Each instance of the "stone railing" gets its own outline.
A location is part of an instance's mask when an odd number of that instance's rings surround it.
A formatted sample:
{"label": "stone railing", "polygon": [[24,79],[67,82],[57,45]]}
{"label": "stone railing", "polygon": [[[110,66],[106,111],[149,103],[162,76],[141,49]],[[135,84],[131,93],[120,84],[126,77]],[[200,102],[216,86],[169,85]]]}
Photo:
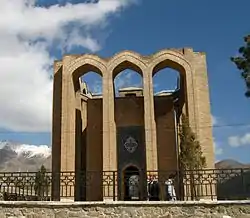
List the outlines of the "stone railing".
{"label": "stone railing", "polygon": [[185,202],[149,202],[151,201],[137,202],[20,202],[2,201],[0,204],[0,217],[22,218],[29,217],[39,218],[50,217],[58,217],[62,218],[71,217],[122,217],[157,217],[166,218],[179,217],[177,218],[186,217],[195,217],[200,218],[204,217],[227,218],[245,218],[250,217],[250,201],[207,201],[191,202],[192,201]]}

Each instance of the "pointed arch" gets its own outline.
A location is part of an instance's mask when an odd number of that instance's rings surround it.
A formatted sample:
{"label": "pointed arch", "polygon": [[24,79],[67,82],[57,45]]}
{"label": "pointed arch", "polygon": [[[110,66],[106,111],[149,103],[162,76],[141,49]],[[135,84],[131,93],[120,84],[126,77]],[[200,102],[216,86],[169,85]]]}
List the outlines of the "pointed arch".
{"label": "pointed arch", "polygon": [[[149,72],[151,77],[152,77],[159,71],[163,69],[168,67],[178,71],[180,74],[180,85],[182,88],[182,90],[185,95],[185,101],[192,107],[193,107],[192,114],[189,115],[195,117],[195,108],[194,104],[195,100],[194,91],[193,70],[191,66],[191,65],[180,52],[178,52],[170,50],[163,50],[153,55],[152,61],[150,63]],[[191,110],[188,110],[187,113],[191,112]]]}
{"label": "pointed arch", "polygon": [[122,70],[129,69],[135,71],[141,75],[143,78],[145,75],[145,70],[147,66],[142,59],[140,55],[134,52],[130,51],[124,51],[117,54],[112,58],[109,61],[108,66],[109,72],[113,73],[112,74],[112,77],[110,77],[114,79]]}
{"label": "pointed arch", "polygon": [[178,71],[184,76],[187,77],[192,77],[192,70],[191,65],[184,57],[181,53],[175,51],[167,50],[163,50],[159,52],[158,52],[151,57],[153,57],[151,62],[150,63],[150,72],[152,73],[151,76],[152,76],[160,70],[164,68],[169,67]]}
{"label": "pointed arch", "polygon": [[[179,52],[168,50],[163,50],[153,55],[152,63],[150,63],[150,68],[149,73],[152,78],[156,73],[165,68],[171,68],[179,72],[180,78],[180,94],[179,103],[181,112],[186,113],[189,117],[190,124],[195,132],[198,132],[197,119],[198,121],[197,114],[196,96],[195,87],[195,83],[193,74],[194,72],[192,68],[190,63],[186,59],[183,54]],[[154,98],[152,94],[151,101],[154,102]],[[151,104],[154,105],[154,103]]]}
{"label": "pointed arch", "polygon": [[[113,146],[112,151],[113,149],[115,155],[111,155],[112,161],[117,159],[116,153],[117,149],[116,145],[117,137],[116,132],[117,134],[117,124],[115,120],[115,96],[114,79],[118,74],[127,69],[135,72],[141,75],[143,83],[143,92],[148,88],[146,83],[145,81],[147,77],[147,65],[144,61],[142,57],[138,54],[134,52],[130,51],[124,51],[115,55],[110,59],[109,60],[107,66],[107,72],[109,73],[108,80],[108,90],[109,102],[108,106],[110,111],[109,116],[110,138],[110,142],[109,144]],[[145,104],[145,99],[143,96],[143,104]],[[144,114],[144,120],[147,115],[148,114]],[[146,125],[145,129],[148,129],[148,126]],[[147,130],[146,135],[148,131]],[[115,164],[117,163],[116,161]]]}
{"label": "pointed arch", "polygon": [[103,78],[103,77],[106,72],[106,66],[104,61],[100,58],[94,55],[83,55],[73,61],[72,61],[68,67],[68,72],[72,77],[73,82],[75,91],[79,90],[80,88],[79,82],[79,78],[85,74],[92,71],[98,74]]}

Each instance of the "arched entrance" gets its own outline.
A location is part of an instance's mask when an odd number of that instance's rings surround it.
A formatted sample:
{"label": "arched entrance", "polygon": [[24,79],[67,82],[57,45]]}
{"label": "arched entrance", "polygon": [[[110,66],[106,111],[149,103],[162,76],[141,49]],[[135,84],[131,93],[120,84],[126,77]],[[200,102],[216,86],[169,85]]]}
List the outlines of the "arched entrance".
{"label": "arched entrance", "polygon": [[139,170],[137,167],[133,166],[128,166],[123,172],[123,178],[124,184],[123,182],[124,188],[124,200],[127,201],[140,200],[141,193],[140,182],[140,175]]}

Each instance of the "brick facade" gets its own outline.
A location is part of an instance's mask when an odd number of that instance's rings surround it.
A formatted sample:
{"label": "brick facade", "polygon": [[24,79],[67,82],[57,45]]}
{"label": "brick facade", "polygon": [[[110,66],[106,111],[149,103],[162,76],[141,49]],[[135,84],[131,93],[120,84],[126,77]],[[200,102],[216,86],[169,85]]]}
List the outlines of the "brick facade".
{"label": "brick facade", "polygon": [[[214,168],[214,153],[211,120],[209,93],[205,54],[201,52],[195,52],[190,48],[172,49],[163,50],[149,56],[144,56],[127,50],[117,54],[110,58],[103,59],[95,55],[86,54],[82,55],[65,55],[61,61],[56,61],[54,65],[53,123],[52,148],[52,168],[54,172],[63,171],[73,171],[82,169],[91,170],[102,170],[106,171],[117,170],[117,127],[124,126],[144,126],[145,156],[146,170],[175,170],[177,166],[176,131],[173,100],[168,96],[160,96],[154,97],[152,77],[161,69],[169,67],[179,71],[181,77],[180,104],[184,113],[188,114],[191,126],[201,144],[208,168]],[[113,80],[115,76],[125,69],[132,69],[143,76],[143,96],[114,98]],[[103,86],[103,97],[90,99],[86,96],[80,94],[81,85],[79,83],[79,77],[90,71],[94,71],[102,76]]]}

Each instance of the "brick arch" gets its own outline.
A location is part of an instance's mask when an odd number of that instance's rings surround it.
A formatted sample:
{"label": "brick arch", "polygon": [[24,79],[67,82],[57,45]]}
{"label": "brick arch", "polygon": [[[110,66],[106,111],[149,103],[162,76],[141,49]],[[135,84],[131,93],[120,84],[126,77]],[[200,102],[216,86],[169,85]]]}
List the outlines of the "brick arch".
{"label": "brick arch", "polygon": [[[110,121],[109,129],[110,133],[109,144],[112,145],[112,150],[114,151],[112,157],[110,156],[113,160],[116,166],[117,161],[116,150],[117,152],[116,143],[117,136],[116,134],[115,111],[115,106],[114,101],[115,103],[114,82],[114,76],[116,76],[122,71],[126,69],[130,69],[135,71],[141,75],[143,80],[143,93],[145,90],[148,94],[147,88],[148,89],[147,81],[148,79],[147,69],[147,65],[144,61],[143,57],[136,53],[131,51],[124,51],[115,55],[108,61],[107,68],[107,72],[109,73],[108,78],[108,86],[109,106],[108,104],[109,110],[109,123]],[[147,98],[144,98],[144,108],[147,103],[147,101],[146,103]],[[144,115],[144,121],[147,117],[147,109]],[[148,129],[148,122],[146,122],[145,127],[145,129]],[[147,135],[149,131],[145,131],[146,136]]]}
{"label": "brick arch", "polygon": [[106,68],[106,62],[102,60],[102,59],[97,56],[93,55],[89,55],[85,54],[87,55],[83,55],[70,62],[70,64],[68,66],[68,72],[71,74],[73,74],[75,70],[76,70],[82,66],[86,64],[88,64],[94,66],[99,69],[102,73],[105,72]]}
{"label": "brick arch", "polygon": [[151,126],[155,133],[152,134],[151,137],[152,142],[151,147],[148,151],[150,154],[148,158],[150,161],[150,155],[154,157],[152,159],[155,164],[150,167],[153,169],[158,169],[158,161],[157,163],[158,157],[157,144],[156,127],[154,107],[153,81],[153,75],[164,68],[169,67],[178,71],[184,84],[184,88],[182,93],[186,103],[183,109],[190,116],[190,120],[193,125],[195,118],[195,112],[196,108],[194,104],[195,102],[194,92],[193,71],[191,65],[180,52],[169,50],[162,50],[150,56],[148,63],[148,78],[150,82],[148,84],[150,91],[148,96],[149,106],[150,111],[148,116],[151,121]]}
{"label": "brick arch", "polygon": [[[169,67],[178,71],[179,71],[179,73],[186,77],[192,77],[192,68],[190,63],[185,59],[183,55],[178,52],[169,50],[163,50],[159,52],[158,52],[152,56],[152,60],[150,63],[150,69],[151,76],[152,76],[160,70],[165,68],[168,67]],[[159,65],[163,64],[162,65],[162,66]]]}
{"label": "brick arch", "polygon": [[130,51],[124,51],[117,54],[110,59],[107,66],[108,66],[109,72],[112,79],[113,79],[122,71],[126,69],[130,69],[135,71],[140,74],[144,79],[145,75],[145,70],[147,66],[140,55],[134,52]]}
{"label": "brick arch", "polygon": [[[195,112],[194,107],[195,109],[194,103],[195,101],[194,92],[193,70],[191,66],[191,65],[180,52],[178,52],[170,50],[162,50],[152,56],[152,60],[150,63],[149,72],[151,77],[152,77],[159,71],[167,67],[171,68],[179,72],[181,78],[181,82],[184,86],[185,101],[187,102],[189,106],[193,107],[192,113],[193,112],[194,113]],[[188,113],[191,111],[187,112]]]}
{"label": "brick arch", "polygon": [[98,74],[103,78],[103,77],[106,72],[106,63],[100,58],[94,55],[83,55],[71,62],[68,67],[68,72],[71,76],[73,81],[75,91],[79,90],[79,83],[78,81],[79,77],[80,77],[89,72],[92,71]]}

